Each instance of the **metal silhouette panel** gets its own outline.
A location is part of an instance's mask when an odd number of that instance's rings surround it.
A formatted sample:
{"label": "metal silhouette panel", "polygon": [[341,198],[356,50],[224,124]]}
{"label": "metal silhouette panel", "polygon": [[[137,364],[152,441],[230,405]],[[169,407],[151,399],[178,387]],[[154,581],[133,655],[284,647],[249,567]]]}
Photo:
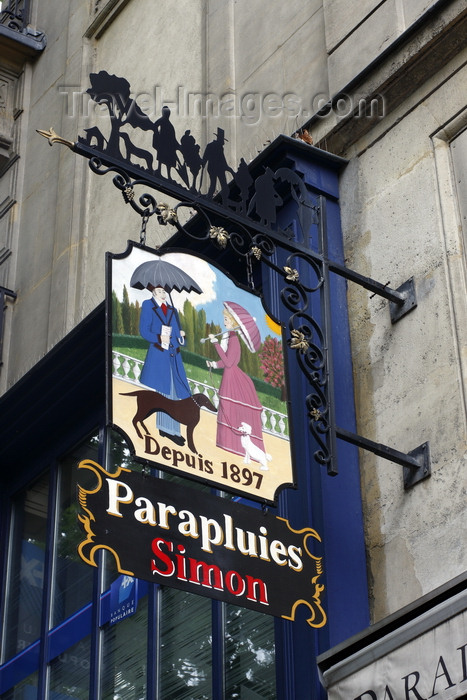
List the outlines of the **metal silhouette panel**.
{"label": "metal silhouette panel", "polygon": [[[163,105],[160,116],[146,113],[132,94],[130,84],[125,78],[102,71],[89,75],[90,85],[86,92],[99,109],[99,124],[86,129],[73,146],[74,150],[91,158],[91,168],[100,175],[117,166],[119,174],[113,181],[122,191],[124,196],[139,213],[154,214],[158,205],[145,195],[140,202],[133,187],[150,181],[161,191],[177,199],[203,206],[214,204],[218,212],[233,215],[240,221],[258,226],[260,230],[275,229],[279,232],[277,214],[286,197],[291,197],[297,205],[297,216],[302,235],[306,236],[314,216],[309,194],[302,177],[290,168],[282,166],[275,171],[268,167],[261,173],[253,176],[244,158],[235,164],[229,164],[225,152],[225,146],[228,139],[223,128],[218,127],[204,146],[198,143],[189,128],[182,134],[177,132],[172,122],[170,108]],[[127,177],[130,170],[136,175],[135,181]],[[53,140],[52,133],[40,132]]]}

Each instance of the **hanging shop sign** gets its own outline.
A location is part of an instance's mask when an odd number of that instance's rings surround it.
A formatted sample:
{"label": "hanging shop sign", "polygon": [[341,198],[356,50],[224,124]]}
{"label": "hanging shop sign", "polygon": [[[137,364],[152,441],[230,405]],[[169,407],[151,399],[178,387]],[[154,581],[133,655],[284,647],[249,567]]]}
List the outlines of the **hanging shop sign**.
{"label": "hanging shop sign", "polygon": [[[294,530],[287,520],[260,509],[250,507],[191,488],[168,479],[151,478],[121,467],[114,473],[107,472],[96,462],[84,460],[79,465],[80,474],[86,472],[86,488],[77,482],[81,511],[79,518],[87,536],[78,546],[79,556],[88,564],[97,566],[97,551],[103,549],[113,553],[120,574],[145,580],[205,596],[294,621],[299,608],[305,607],[309,626],[318,628],[326,624],[326,616],[320,599],[325,587],[319,582],[323,572],[322,558],[319,552],[320,536],[311,526]],[[96,484],[89,488],[89,471],[96,477]]]}
{"label": "hanging shop sign", "polygon": [[141,245],[131,243],[123,255],[108,255],[108,312],[110,348],[109,369],[109,423],[123,433],[137,458],[152,463],[160,469],[207,482],[223,490],[242,494],[259,501],[273,502],[279,489],[294,482],[287,403],[285,394],[286,376],[282,346],[282,329],[267,312],[260,296],[241,288],[213,264],[197,256],[180,252],[168,252],[160,255]]}

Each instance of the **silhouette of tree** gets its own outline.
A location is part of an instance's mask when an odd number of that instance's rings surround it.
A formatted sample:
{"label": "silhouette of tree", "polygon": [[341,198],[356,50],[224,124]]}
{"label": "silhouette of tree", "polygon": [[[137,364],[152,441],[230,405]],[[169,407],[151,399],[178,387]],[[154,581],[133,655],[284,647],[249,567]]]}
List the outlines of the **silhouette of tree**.
{"label": "silhouette of tree", "polygon": [[111,131],[105,150],[115,157],[123,158],[120,148],[120,128],[128,122],[131,126],[149,130],[153,126],[150,120],[138,106],[134,99],[130,97],[130,83],[124,78],[112,75],[105,71],[101,71],[97,73],[90,73],[90,79],[91,85],[86,92],[96,104],[105,105],[109,112]]}

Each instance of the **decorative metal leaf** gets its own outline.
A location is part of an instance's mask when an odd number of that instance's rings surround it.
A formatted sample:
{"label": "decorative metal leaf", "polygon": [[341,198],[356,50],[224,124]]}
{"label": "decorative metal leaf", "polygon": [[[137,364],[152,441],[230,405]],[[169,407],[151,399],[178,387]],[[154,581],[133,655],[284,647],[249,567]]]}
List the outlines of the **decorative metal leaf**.
{"label": "decorative metal leaf", "polygon": [[228,232],[222,227],[216,226],[211,226],[209,233],[211,238],[216,240],[217,244],[222,248],[225,248],[230,237]]}

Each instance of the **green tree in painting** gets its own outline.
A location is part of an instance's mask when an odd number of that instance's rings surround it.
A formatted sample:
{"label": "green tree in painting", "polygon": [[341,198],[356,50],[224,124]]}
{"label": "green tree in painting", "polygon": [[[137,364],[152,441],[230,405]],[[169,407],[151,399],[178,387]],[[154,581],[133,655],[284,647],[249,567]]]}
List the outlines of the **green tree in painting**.
{"label": "green tree in painting", "polygon": [[113,333],[118,334],[123,334],[123,320],[122,316],[121,303],[118,299],[114,290],[112,293],[112,325]]}
{"label": "green tree in painting", "polygon": [[196,315],[196,324],[195,347],[195,352],[202,355],[202,348],[203,346],[200,341],[204,336],[206,328],[206,313],[204,309],[200,309],[200,310]]}
{"label": "green tree in painting", "polygon": [[[212,343],[208,341],[202,345],[202,354],[208,359],[217,361],[219,357]],[[221,330],[220,326],[211,321],[211,322],[205,324],[205,329],[202,337],[208,338],[210,334],[216,335],[222,331]]]}
{"label": "green tree in painting", "polygon": [[123,332],[126,334],[130,334],[131,320],[131,313],[129,296],[128,291],[126,285],[124,285],[123,290],[122,312],[123,328]]}
{"label": "green tree in painting", "polygon": [[239,367],[246,373],[250,376],[260,378],[262,377],[259,355],[257,352],[253,353],[246,349],[246,345],[243,345],[242,350],[241,359],[239,363]]}
{"label": "green tree in painting", "polygon": [[185,346],[187,350],[194,352],[195,346],[195,309],[189,300],[185,300],[183,308],[183,312],[179,314],[181,326],[185,332]]}
{"label": "green tree in painting", "polygon": [[130,331],[129,329],[130,334],[135,336],[139,335],[139,323],[141,310],[140,305],[138,299],[134,304],[132,303],[130,307]]}

